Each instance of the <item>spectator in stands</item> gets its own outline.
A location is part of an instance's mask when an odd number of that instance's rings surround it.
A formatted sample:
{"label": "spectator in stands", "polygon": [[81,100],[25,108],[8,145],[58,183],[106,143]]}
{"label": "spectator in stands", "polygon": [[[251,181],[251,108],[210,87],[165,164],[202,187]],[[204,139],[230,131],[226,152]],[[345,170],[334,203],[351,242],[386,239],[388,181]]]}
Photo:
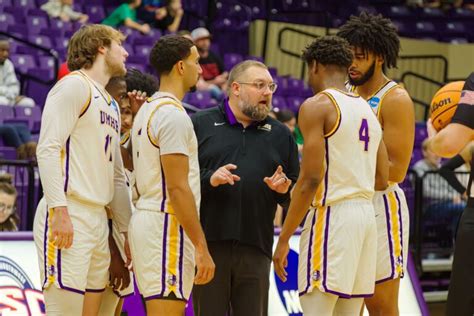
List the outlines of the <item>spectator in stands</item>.
{"label": "spectator in stands", "polygon": [[275,111],[276,119],[285,125],[291,131],[292,135],[294,131],[296,126],[296,118],[293,112],[289,110],[284,109],[276,112]]}
{"label": "spectator in stands", "polygon": [[0,124],[0,137],[2,138],[5,145],[16,148],[17,154],[17,159],[29,159],[36,160],[36,148],[37,144],[31,140],[31,136],[30,132],[28,128],[25,124]]}
{"label": "spectator in stands", "polygon": [[34,100],[25,96],[20,95],[20,85],[15,73],[15,69],[13,63],[8,59],[10,52],[10,46],[8,38],[0,35],[0,105],[16,106],[14,105],[33,107],[35,104]]}
{"label": "spectator in stands", "polygon": [[117,8],[106,18],[102,22],[102,24],[108,25],[116,28],[122,25],[139,31],[147,35],[150,31],[150,28],[149,24],[140,24],[137,20],[137,14],[136,9],[141,5],[141,0],[127,0]]}
{"label": "spectator in stands", "polygon": [[69,70],[67,65],[67,61],[66,61],[61,64],[60,65],[58,71],[57,77],[57,81],[58,81],[70,73],[70,70]]}
{"label": "spectator in stands", "polygon": [[153,4],[156,1],[150,0],[144,0],[142,6],[138,10],[138,18],[151,25],[163,31],[176,32],[178,29],[182,19],[184,12],[182,8],[181,0],[171,0],[159,1],[159,5]]}
{"label": "spectator in stands", "polygon": [[453,8],[458,8],[462,6],[463,2],[463,0],[407,0],[407,5],[420,7],[435,8],[440,8],[444,10],[445,10],[455,7]]}
{"label": "spectator in stands", "polygon": [[211,35],[206,28],[201,27],[195,29],[191,32],[191,36],[198,50],[201,57],[199,61],[202,68],[202,76],[197,85],[197,90],[206,90],[210,91],[213,98],[220,100],[224,96],[223,91],[226,91],[228,73],[224,69],[224,65],[222,59],[216,54],[210,50],[211,42]]}
{"label": "spectator in stands", "polygon": [[426,221],[435,219],[442,222],[444,220],[449,223],[453,240],[454,238],[457,224],[460,216],[465,206],[460,194],[458,194],[438,172],[440,164],[440,157],[429,149],[429,140],[425,140],[422,144],[422,151],[424,158],[416,163],[412,168],[422,180],[422,184],[424,203],[424,220]]}
{"label": "spectator in stands", "polygon": [[73,10],[73,0],[49,0],[48,2],[44,3],[41,7],[42,10],[46,11],[48,15],[52,18],[59,18],[64,22],[77,21],[83,24],[87,22],[89,18],[88,15]]}
{"label": "spectator in stands", "polygon": [[15,206],[17,197],[17,192],[16,188],[12,185],[12,176],[8,174],[0,175],[0,231],[18,231],[19,220],[19,216],[16,212]]}
{"label": "spectator in stands", "polygon": [[[423,186],[423,195],[425,198],[429,198],[436,201],[449,200],[458,205],[461,202],[459,194],[438,174],[441,158],[428,148],[429,142],[428,140],[424,140],[422,144],[422,153],[424,158],[418,161],[412,168],[420,178],[424,177]],[[430,174],[425,174],[428,172],[434,172]]]}

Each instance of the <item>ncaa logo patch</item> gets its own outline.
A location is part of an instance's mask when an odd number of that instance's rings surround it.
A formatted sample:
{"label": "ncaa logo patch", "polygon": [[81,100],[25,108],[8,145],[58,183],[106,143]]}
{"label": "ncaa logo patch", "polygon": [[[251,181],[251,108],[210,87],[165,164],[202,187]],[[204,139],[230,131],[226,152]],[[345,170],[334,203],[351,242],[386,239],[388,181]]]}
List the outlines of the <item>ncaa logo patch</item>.
{"label": "ncaa logo patch", "polygon": [[373,108],[375,108],[379,105],[380,101],[380,98],[376,97],[372,97],[372,98],[368,100],[369,105]]}

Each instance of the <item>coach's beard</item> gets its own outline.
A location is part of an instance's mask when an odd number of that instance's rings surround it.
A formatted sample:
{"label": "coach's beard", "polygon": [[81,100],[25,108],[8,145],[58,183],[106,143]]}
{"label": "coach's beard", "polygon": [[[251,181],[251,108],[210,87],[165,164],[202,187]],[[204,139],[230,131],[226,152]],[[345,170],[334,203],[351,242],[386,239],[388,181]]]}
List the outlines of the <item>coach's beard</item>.
{"label": "coach's beard", "polygon": [[255,105],[252,105],[242,100],[239,101],[239,106],[243,114],[245,115],[254,121],[261,121],[265,119],[268,115],[271,110],[271,105],[264,105],[264,106],[259,103]]}

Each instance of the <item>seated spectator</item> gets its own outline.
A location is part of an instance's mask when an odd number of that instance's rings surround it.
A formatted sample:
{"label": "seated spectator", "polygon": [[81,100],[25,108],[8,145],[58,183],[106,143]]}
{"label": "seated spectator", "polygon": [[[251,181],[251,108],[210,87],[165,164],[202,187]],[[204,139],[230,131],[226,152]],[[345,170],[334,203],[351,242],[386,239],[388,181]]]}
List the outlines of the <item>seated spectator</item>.
{"label": "seated spectator", "polygon": [[137,14],[136,9],[141,5],[141,0],[127,0],[117,8],[106,18],[101,23],[116,28],[122,25],[139,31],[147,35],[150,31],[150,26],[147,24],[142,24],[138,23],[137,18]]}
{"label": "seated spectator", "polygon": [[424,212],[425,216],[424,220],[435,220],[441,223],[448,221],[453,240],[459,218],[465,206],[460,194],[455,191],[439,173],[440,158],[428,148],[428,139],[422,143],[422,153],[424,158],[416,163],[412,168],[422,180],[422,186],[423,200],[425,205]]}
{"label": "seated spectator", "polygon": [[73,0],[49,0],[48,2],[44,3],[41,7],[42,10],[46,11],[48,15],[52,18],[59,18],[64,22],[77,21],[83,24],[87,22],[89,18],[88,15],[73,10]]}
{"label": "seated spectator", "polygon": [[291,110],[284,109],[275,112],[276,119],[282,123],[293,133],[295,129],[296,125],[296,118],[294,114]]}
{"label": "seated spectator", "polygon": [[7,146],[16,148],[17,154],[17,159],[29,159],[36,160],[36,150],[37,144],[31,140],[31,136],[30,132],[28,128],[25,124],[10,124],[0,123],[0,136],[3,140],[4,144]]}
{"label": "seated spectator", "polygon": [[138,10],[138,18],[158,29],[162,31],[175,32],[177,31],[181,22],[184,12],[182,8],[181,0],[166,0],[162,2],[158,2],[163,6],[151,5],[146,4],[154,1],[148,1],[144,0],[142,6]]}
{"label": "seated spectator", "polygon": [[25,96],[20,95],[20,85],[15,73],[15,69],[13,63],[8,59],[10,51],[10,45],[8,39],[5,37],[0,35],[0,105],[16,106],[14,105],[31,107],[35,106],[34,100]]}
{"label": "seated spectator", "polygon": [[8,174],[2,174],[0,177],[0,231],[4,232],[9,231],[18,231],[18,226],[20,220],[15,207],[17,196],[17,192],[16,188],[12,185],[12,176]]}
{"label": "seated spectator", "polygon": [[211,91],[212,97],[219,100],[224,96],[223,91],[226,91],[228,73],[224,71],[224,65],[222,59],[216,54],[210,51],[211,41],[211,35],[206,28],[201,27],[195,29],[191,32],[191,36],[199,52],[200,56],[199,62],[202,68],[201,80],[198,81],[197,86],[197,90],[207,90]]}

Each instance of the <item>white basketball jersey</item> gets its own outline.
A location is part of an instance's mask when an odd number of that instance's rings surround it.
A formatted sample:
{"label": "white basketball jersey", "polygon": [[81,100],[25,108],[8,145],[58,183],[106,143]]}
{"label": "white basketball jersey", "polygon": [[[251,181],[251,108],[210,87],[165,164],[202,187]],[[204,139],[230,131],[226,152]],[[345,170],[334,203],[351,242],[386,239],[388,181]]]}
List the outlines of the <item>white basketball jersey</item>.
{"label": "white basketball jersey", "polygon": [[[386,83],[376,92],[365,101],[367,101],[379,120],[380,120],[380,110],[382,106],[384,97],[392,90],[397,87],[399,87],[397,83],[393,81],[389,81]],[[346,82],[346,88],[351,92],[357,93],[357,87],[352,85],[348,82]]]}
{"label": "white basketball jersey", "polygon": [[120,112],[116,101],[99,84],[80,72],[73,72],[68,76],[80,76],[89,85],[90,91],[89,100],[85,105],[75,126],[66,142],[65,146],[61,152],[61,160],[64,179],[64,190],[68,196],[85,202],[105,206],[112,201],[114,193],[114,168],[117,151],[120,140]]}
{"label": "white basketball jersey", "polygon": [[164,173],[161,163],[161,154],[183,154],[189,157],[189,168],[188,181],[196,202],[196,206],[199,211],[200,199],[200,179],[197,146],[197,142],[192,122],[179,101],[172,94],[157,92],[142,105],[134,120],[131,136],[135,177],[135,185],[139,196],[136,205],[137,210],[145,210],[163,212],[175,214],[170,202]]}
{"label": "white basketball jersey", "polygon": [[314,207],[326,206],[344,199],[361,198],[371,200],[374,192],[377,153],[382,136],[382,131],[378,120],[365,100],[360,96],[335,89],[325,89],[322,93],[330,98],[338,112],[338,118],[335,126],[325,137],[326,154],[324,166],[324,178],[319,186],[313,203]]}

